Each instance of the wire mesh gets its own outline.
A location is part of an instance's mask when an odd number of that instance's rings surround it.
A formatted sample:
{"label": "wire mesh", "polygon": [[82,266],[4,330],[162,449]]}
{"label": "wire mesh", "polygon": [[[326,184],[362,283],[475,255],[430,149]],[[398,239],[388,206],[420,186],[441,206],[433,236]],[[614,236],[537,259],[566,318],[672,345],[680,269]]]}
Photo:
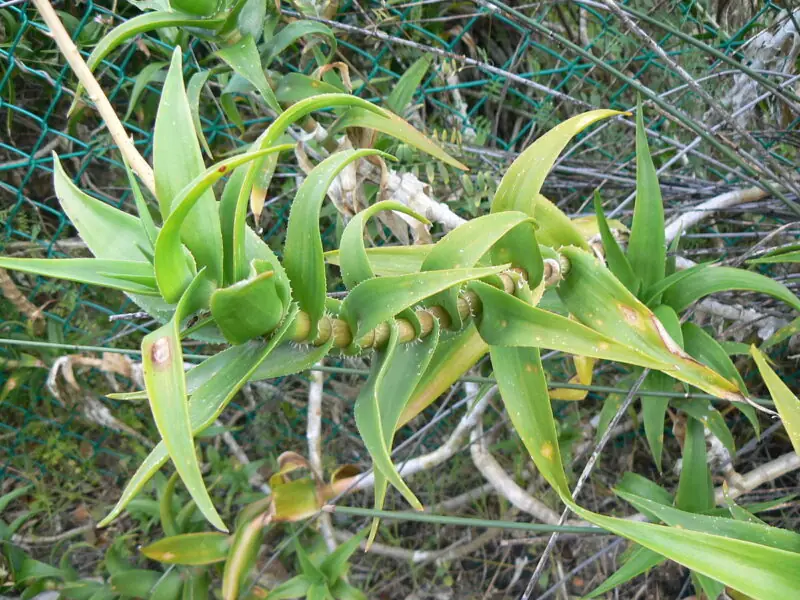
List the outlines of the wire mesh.
{"label": "wire mesh", "polygon": [[[630,110],[638,97],[631,85],[610,75],[601,65],[613,65],[701,123],[710,122],[706,106],[665,61],[632,33],[600,2],[542,2],[522,6],[535,21],[579,44],[602,64],[565,49],[491,2],[447,3],[434,0],[395,2],[342,2],[334,20],[341,25],[337,58],[349,66],[359,96],[379,101],[418,56],[429,52],[437,58],[414,98],[419,122],[451,144],[450,149],[474,166],[468,176],[474,190],[498,180],[509,160],[532,140],[564,118],[590,107]],[[3,224],[0,246],[5,253],[46,257],[81,255],[81,248],[51,189],[54,151],[79,186],[115,207],[132,208],[119,155],[95,114],[84,107],[69,115],[75,80],[28,2],[0,4],[0,220]],[[0,476],[69,478],[77,471],[114,479],[125,478],[147,450],[134,439],[88,421],[80,404],[66,405],[47,391],[45,369],[0,369]],[[662,49],[710,93],[730,86],[737,71],[708,54],[703,43],[739,60],[746,55],[748,40],[773,24],[783,6],[765,1],[754,10],[728,15],[722,25],[700,2],[672,0],[647,12],[689,40],[659,26],[646,28]],[[45,306],[47,329],[41,338],[52,342],[133,347],[148,323],[108,320],[108,316],[137,310],[124,296],[77,285],[24,277],[15,279],[32,302]],[[585,137],[557,166],[544,190],[569,212],[580,212],[596,187],[613,206],[633,191],[635,176],[633,134],[629,126],[615,125]],[[701,143],[665,171],[662,181],[668,211],[675,212],[744,182],[741,172]],[[143,66],[165,54],[171,44],[156,35],[138,38],[112,54],[99,68],[100,80],[112,103],[124,115]],[[783,205],[771,200],[758,215],[727,212],[728,219],[700,227],[694,235],[714,237],[719,243],[710,257],[703,239],[688,238],[684,246],[704,259],[740,253],[739,234],[758,239],[789,217]],[[137,12],[127,4],[114,13],[104,1],[65,4],[60,15],[85,55],[106,31]],[[795,170],[797,115],[770,107],[756,106],[753,132],[764,150],[787,167]],[[657,134],[651,141],[658,167],[694,140],[657,110],[647,110],[647,126]],[[280,402],[281,449],[261,447],[262,457],[281,450],[303,450],[303,402]],[[486,204],[488,193],[475,199],[459,179],[445,185],[419,161],[407,166],[439,191],[449,186],[455,209],[469,216]],[[237,128],[220,109],[202,114],[203,129],[212,147],[227,151],[242,144]],[[146,158],[152,151],[152,117],[134,107],[125,123]],[[276,244],[288,218],[288,203],[279,193],[263,225],[264,238]],[[149,428],[145,407],[100,399],[114,414],[144,433]],[[0,298],[3,337],[35,337],[7,300]],[[347,380],[329,375],[325,391],[346,407],[352,401]],[[187,76],[196,70],[209,49],[197,41],[184,47]],[[275,70],[309,70],[299,50],[281,56]],[[139,105],[157,103],[160,83],[155,78],[144,86]],[[275,394],[290,398],[303,384],[292,379],[273,383]],[[341,421],[325,423],[329,442],[340,429],[354,431],[345,409]],[[252,430],[263,425],[252,406],[239,404]],[[280,165],[279,180],[289,190],[296,174],[290,165]],[[270,117],[249,111],[245,128],[266,124]],[[18,348],[0,348],[0,358],[18,361],[25,356]],[[336,234],[335,218],[323,230],[331,246]],[[779,85],[791,80],[791,68],[774,74]],[[103,385],[101,374],[86,374],[86,383]],[[51,364],[58,354],[44,351],[36,356]],[[554,363],[555,377],[569,378],[561,364]]]}

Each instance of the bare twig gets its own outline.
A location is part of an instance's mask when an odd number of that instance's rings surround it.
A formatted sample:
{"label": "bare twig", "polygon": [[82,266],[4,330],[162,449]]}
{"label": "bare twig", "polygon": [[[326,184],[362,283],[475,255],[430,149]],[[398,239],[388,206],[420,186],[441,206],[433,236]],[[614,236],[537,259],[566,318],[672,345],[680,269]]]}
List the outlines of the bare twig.
{"label": "bare twig", "polygon": [[[308,394],[307,421],[307,437],[309,462],[317,479],[321,480],[323,476],[323,471],[321,444],[321,433],[322,405],[324,382],[324,373],[320,371],[313,371],[311,375]],[[329,551],[333,551],[337,545],[331,518],[328,513],[321,513],[319,517],[320,529]]]}
{"label": "bare twig", "polygon": [[12,536],[12,542],[21,546],[46,545],[55,544],[64,540],[79,536],[92,530],[96,527],[94,523],[89,523],[55,535],[43,536],[16,534]]}
{"label": "bare twig", "polygon": [[[734,499],[753,490],[762,485],[793,471],[800,469],[800,456],[796,452],[791,452],[760,466],[736,479],[735,485],[729,487],[727,494],[730,499]],[[715,504],[722,504],[725,500],[725,493],[722,487],[715,488]]]}
{"label": "bare twig", "polygon": [[95,105],[120,151],[147,188],[155,195],[155,182],[153,170],[136,148],[105,94],[83,59],[78,50],[49,1],[45,0],[32,0],[49,28],[52,36],[56,43]]}
{"label": "bare twig", "polygon": [[[454,455],[460,450],[470,431],[476,426],[491,400],[497,392],[497,386],[493,386],[483,396],[479,398],[471,405],[449,437],[443,444],[430,453],[412,458],[397,465],[398,471],[404,478],[422,471],[427,471],[443,463]],[[374,474],[369,474],[359,479],[354,489],[371,488],[374,484]],[[478,385],[466,383],[464,387]],[[475,400],[475,393],[472,400]]]}

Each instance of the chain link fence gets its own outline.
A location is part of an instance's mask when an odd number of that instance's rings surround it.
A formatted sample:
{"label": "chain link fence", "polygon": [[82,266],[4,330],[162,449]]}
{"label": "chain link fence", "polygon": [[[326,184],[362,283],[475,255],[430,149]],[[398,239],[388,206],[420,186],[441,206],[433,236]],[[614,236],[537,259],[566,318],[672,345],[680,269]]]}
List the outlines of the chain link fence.
{"label": "chain link fence", "polygon": [[[468,175],[451,178],[419,161],[406,165],[457,211],[468,217],[483,208],[508,162],[531,141],[564,118],[590,108],[633,109],[642,87],[680,112],[680,120],[723,135],[726,143],[770,180],[773,169],[796,170],[798,112],[756,84],[719,56],[741,61],[791,94],[798,89],[795,74],[800,38],[796,24],[780,2],[710,3],[695,0],[628,3],[649,39],[640,38],[603,2],[541,2],[516,6],[525,19],[495,1],[452,3],[435,0],[354,2],[342,2],[330,25],[339,37],[336,60],[346,64],[359,96],[379,101],[416,58],[430,53],[433,65],[414,98],[413,121],[449,144],[450,150],[473,168]],[[146,407],[103,398],[113,385],[127,385],[123,377],[76,364],[81,392],[67,392],[69,381],[47,381],[52,366],[68,345],[133,349],[150,322],[108,318],[137,309],[121,294],[37,278],[12,276],[13,282],[45,316],[43,330],[36,330],[7,298],[0,298],[1,337],[21,342],[0,349],[0,476],[68,484],[77,477],[92,477],[96,483],[125,480],[147,449],[138,435],[151,433]],[[84,251],[54,195],[51,183],[54,151],[81,188],[116,207],[132,207],[118,153],[94,112],[82,105],[69,115],[75,80],[29,3],[0,1],[0,251],[11,255],[49,257],[80,256]],[[569,149],[549,178],[544,191],[570,213],[581,213],[597,188],[621,218],[628,214],[635,180],[633,120],[598,127]],[[662,181],[668,216],[754,179],[657,106],[644,105],[656,164],[664,169]],[[147,158],[151,152],[153,115],[161,83],[153,69],[145,78],[143,68],[168,56],[169,44],[154,35],[136,39],[111,55],[99,69],[100,81],[137,144]],[[275,400],[268,420],[246,398],[231,411],[246,418],[235,425],[239,440],[258,441],[259,457],[304,448],[304,378],[288,378],[255,391]],[[735,256],[792,217],[780,200],[772,199],[758,206],[733,209],[685,236],[685,254],[699,260]],[[63,20],[85,55],[109,29],[137,12],[128,3],[90,2],[57,3]],[[252,105],[241,123],[232,123],[224,110],[204,110],[202,120],[208,143],[218,152],[232,151],[270,119]],[[348,411],[359,376],[327,373],[326,392],[338,407],[325,429],[332,444],[340,431],[355,432]],[[297,172],[289,163],[278,168],[278,187],[262,224],[264,237],[277,245],[288,216],[288,200]],[[733,127],[704,102],[696,89],[710,93],[757,140],[757,148],[738,138]],[[184,49],[187,76],[196,70],[209,50],[197,41]],[[282,57],[275,70],[308,70],[298,48]],[[330,211],[323,227],[332,248],[337,230],[335,213]],[[329,447],[340,463],[358,461],[349,448]],[[554,378],[565,373],[556,362]],[[52,345],[33,347],[31,340]]]}

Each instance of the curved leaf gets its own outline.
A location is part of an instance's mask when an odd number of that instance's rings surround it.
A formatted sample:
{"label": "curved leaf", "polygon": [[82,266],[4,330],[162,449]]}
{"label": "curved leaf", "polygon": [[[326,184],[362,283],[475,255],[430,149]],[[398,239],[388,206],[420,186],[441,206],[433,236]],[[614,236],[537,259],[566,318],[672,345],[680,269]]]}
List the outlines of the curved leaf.
{"label": "curved leaf", "polygon": [[240,344],[271,332],[280,322],[284,313],[284,307],[276,289],[276,277],[271,264],[261,261],[254,260],[250,278],[225,288],[215,290],[211,297],[210,306],[212,317],[228,341],[233,344]]}
{"label": "curved leaf", "polygon": [[[202,18],[189,16],[185,14],[171,11],[155,11],[138,15],[125,21],[102,37],[86,61],[89,70],[94,70],[102,60],[123,43],[137,35],[158,29],[170,27],[195,27],[214,30],[223,24],[224,18]],[[83,88],[80,84],[76,88],[75,93],[76,103],[82,92]],[[71,107],[69,112],[73,112]]]}
{"label": "curved leaf", "polygon": [[[523,213],[516,211],[508,211],[500,213],[487,215],[472,220],[453,230],[435,244],[423,261],[420,267],[421,272],[453,268],[471,268],[501,240],[518,226],[526,222],[533,224],[532,220]],[[431,299],[431,303],[443,307],[449,315],[452,329],[461,329],[463,324],[457,308],[458,289],[452,288],[439,293]],[[511,262],[511,255],[501,255],[496,262]],[[531,257],[532,253],[528,247],[526,254]]]}
{"label": "curved leaf", "polygon": [[703,423],[692,417],[688,417],[686,424],[686,434],[683,446],[683,459],[675,501],[676,507],[694,513],[706,511],[714,506],[714,492],[709,469],[707,465],[707,451]]}
{"label": "curved leaf", "polygon": [[385,101],[387,108],[398,115],[402,115],[412,100],[414,95],[419,88],[425,75],[430,67],[433,60],[433,54],[425,54],[419,58],[409,67],[405,71],[393,87]]}
{"label": "curved leaf", "polygon": [[534,347],[504,347],[491,345],[490,350],[492,365],[502,398],[514,427],[540,471],[558,489],[568,489],[568,485],[561,461],[559,444],[552,442],[557,436],[551,410],[546,380],[538,348]]}
{"label": "curved leaf", "polygon": [[[393,276],[419,272],[423,262],[434,246],[433,244],[421,244],[410,246],[382,246],[367,248],[367,255],[374,274],[378,276]],[[339,249],[325,252],[325,261],[330,264],[341,266]]]}
{"label": "curved leaf", "polygon": [[[572,501],[570,490],[566,486],[563,465],[553,459],[559,444],[549,399],[545,393],[529,394],[529,402],[539,402],[538,410],[521,410],[515,418],[526,421],[519,429],[539,471],[560,495],[562,500],[580,517],[611,532],[634,541],[651,550],[713,579],[717,580],[758,600],[766,600],[779,597],[791,597],[795,590],[800,588],[800,553],[792,552],[703,532],[672,528],[600,515],[584,509]],[[515,377],[503,377],[503,381],[498,378],[499,386],[515,385]],[[520,387],[521,393],[526,391]]]}
{"label": "curved leaf", "polygon": [[769,295],[786,303],[795,309],[800,311],[800,300],[785,286],[761,274],[736,268],[719,266],[696,270],[664,290],[663,302],[670,305],[679,313],[686,309],[694,302],[708,295],[723,291],[752,291]]}
{"label": "curved leaf", "polygon": [[[391,458],[391,449],[401,416],[422,375],[428,367],[439,340],[439,324],[434,320],[433,330],[424,338],[413,343],[397,345],[397,327],[392,323],[392,332],[388,345],[382,350],[378,350],[373,357],[371,376],[356,400],[354,411],[357,427],[375,465],[375,510],[382,510],[389,482],[395,486],[415,508],[421,508],[417,499],[407,487],[397,485],[402,479]],[[372,542],[377,532],[378,519],[374,518],[372,524],[368,544]]]}
{"label": "curved leaf", "polygon": [[151,296],[160,296],[157,289],[152,265],[146,262],[138,262],[119,260],[110,260],[94,258],[50,259],[16,258],[0,256],[0,268],[8,269],[38,275],[115,289],[130,293]]}
{"label": "curved leaf", "polygon": [[557,289],[559,296],[572,314],[587,326],[647,356],[653,363],[660,362],[661,366],[655,368],[675,378],[695,386],[711,394],[733,401],[745,401],[737,385],[689,356],[671,336],[660,320],[619,282],[608,269],[593,256],[579,249],[568,247],[560,251],[570,262],[569,270]]}
{"label": "curved leaf", "polygon": [[320,94],[339,93],[345,92],[344,90],[324,81],[315,78],[305,74],[292,72],[282,76],[278,82],[275,92],[277,101],[282,104],[293,104],[300,101]]}
{"label": "curved leaf", "polygon": [[212,564],[223,561],[227,558],[231,537],[222,533],[212,532],[202,532],[177,535],[161,539],[141,549],[142,554],[151,559],[168,564],[191,565],[195,566]]}
{"label": "curved leaf", "polygon": [[758,264],[781,263],[796,263],[800,262],[800,250],[794,250],[796,251],[783,252],[748,260],[748,264]]}
{"label": "curved leaf", "polygon": [[757,347],[751,346],[751,353],[763,380],[766,384],[796,453],[800,455],[800,400],[778,376],[769,365],[765,356]]}
{"label": "curved leaf", "polygon": [[234,43],[218,50],[216,54],[226,62],[234,71],[252,84],[258,91],[265,103],[276,112],[280,114],[282,110],[265,75],[257,47],[252,35],[246,35]]}
{"label": "curved leaf", "polygon": [[142,342],[143,375],[154,420],[169,455],[190,495],[206,518],[217,528],[226,531],[225,526],[218,514],[204,485],[195,449],[189,413],[183,366],[183,357],[179,333],[180,322],[194,312],[207,306],[212,286],[202,270],[182,295],[171,321],[146,336]]}
{"label": "curved leaf", "polygon": [[631,504],[638,510],[652,514],[665,523],[673,527],[679,527],[686,530],[705,532],[713,532],[718,535],[800,554],[800,534],[789,530],[770,526],[761,523],[737,520],[725,517],[712,516],[690,513],[667,504],[656,502],[629,492],[616,489],[615,493],[621,498]]}
{"label": "curved leaf", "polygon": [[572,139],[587,127],[599,120],[624,113],[611,110],[594,110],[573,117],[561,123],[541,136],[519,155],[506,172],[492,201],[492,212],[516,210],[537,218],[532,205],[539,193],[545,180],[558,156]]}
{"label": "curved leaf", "polygon": [[157,80],[160,80],[161,72],[168,63],[164,61],[158,61],[147,64],[137,75],[134,80],[134,84],[130,93],[127,111],[123,117],[123,121],[127,121],[133,112],[141,96],[149,84]]}
{"label": "curved leaf", "polygon": [[266,42],[261,49],[261,55],[264,67],[268,67],[284,50],[296,42],[307,36],[322,36],[330,49],[329,53],[323,64],[327,64],[333,57],[336,51],[336,38],[332,30],[324,24],[309,20],[297,20],[288,24]]}
{"label": "curved leaf", "polygon": [[[360,98],[346,94],[322,94],[294,104],[278,116],[261,136],[252,145],[253,150],[269,148],[277,142],[291,124],[316,110],[345,106],[358,106],[379,114],[390,113]],[[249,262],[247,258],[247,228],[246,223],[248,200],[259,171],[258,163],[253,163],[248,168],[241,180],[235,202],[231,201],[232,207],[223,207],[228,219],[232,224],[231,230],[231,270],[230,283],[246,278],[249,268]]]}
{"label": "curved leaf", "polygon": [[634,273],[642,283],[642,287],[645,291],[665,277],[666,253],[663,204],[656,170],[650,155],[643,118],[643,112],[640,99],[636,114],[636,169],[637,175],[635,203],[627,256]]}
{"label": "curved leaf", "polygon": [[612,575],[600,585],[584,597],[588,599],[593,598],[610,591],[666,561],[666,559],[661,555],[641,546],[637,546],[630,554],[624,564]]}
{"label": "curved leaf", "polygon": [[532,306],[521,300],[482,282],[474,282],[469,287],[479,296],[483,308],[478,323],[478,330],[485,341],[492,346],[537,347],[559,350],[567,353],[607,360],[613,360],[657,369],[663,363],[575,321]]}
{"label": "curved leaf", "polygon": [[338,152],[323,161],[310,172],[298,191],[292,204],[287,229],[283,264],[292,287],[293,297],[300,308],[308,314],[311,321],[311,331],[315,333],[317,324],[324,314],[327,288],[321,236],[319,226],[320,212],[322,204],[330,186],[341,171],[349,164],[363,157],[383,154],[376,150],[363,149]]}
{"label": "curved leaf", "polygon": [[458,332],[442,332],[440,339],[430,363],[419,381],[400,418],[399,425],[404,425],[419,414],[445,392],[486,354],[489,348],[478,332],[474,323],[470,323]]}
{"label": "curved leaf", "polygon": [[[315,353],[300,353],[308,359],[305,363],[289,350],[277,354],[272,364],[272,371],[268,371],[266,363],[272,352],[283,340],[292,327],[296,309],[286,317],[282,326],[268,342],[252,342],[231,348],[212,357],[191,371],[186,376],[186,388],[192,395],[188,407],[192,434],[197,435],[214,422],[244,384],[259,373],[265,377],[276,377],[291,373],[291,369],[305,365],[309,367],[321,358]],[[126,486],[112,511],[97,526],[105,527],[117,517],[157,471],[163,466],[169,456],[165,444],[161,440],[141,464]],[[318,350],[328,350],[328,346]]]}
{"label": "curved leaf", "polygon": [[352,290],[342,304],[342,317],[349,321],[355,334],[356,342],[379,324],[392,318],[404,310],[441,291],[466,282],[497,274],[505,270],[505,266],[483,268],[443,270],[390,277],[374,278],[361,283]]}
{"label": "curved leaf", "polygon": [[[714,338],[703,329],[691,322],[682,324],[682,330],[685,350],[695,359],[715,370],[731,381],[736,382],[741,392],[746,394],[747,390],[745,383],[727,352]],[[737,404],[737,408],[746,416],[758,436],[760,432],[760,424],[754,407],[749,405]]]}
{"label": "curved leaf", "polygon": [[633,271],[628,259],[621,249],[606,220],[602,206],[602,201],[598,192],[595,192],[594,199],[594,207],[597,220],[597,224],[601,237],[605,253],[605,258],[609,268],[616,277],[635,295],[638,293],[639,281]]}
{"label": "curved leaf", "polygon": [[192,120],[198,140],[203,150],[210,159],[213,159],[213,154],[203,131],[203,127],[200,117],[200,97],[208,79],[211,74],[211,70],[205,70],[192,74],[186,87],[187,99],[191,110]]}
{"label": "curved leaf", "polygon": [[[183,190],[203,172],[204,165],[192,118],[191,110],[184,86],[181,51],[179,46],[173,53],[171,64],[164,85],[158,109],[153,137],[153,156],[156,193],[165,226],[170,215],[177,207],[178,198]],[[209,277],[215,281],[222,281],[222,242],[218,209],[213,192],[206,187],[194,202],[192,209],[182,219],[186,226],[180,230],[181,238],[196,260],[199,267],[207,267]],[[164,296],[170,302],[178,301],[176,295]]]}
{"label": "curved leaf", "polygon": [[353,107],[346,112],[336,123],[332,130],[334,132],[353,127],[372,129],[396,138],[424,152],[445,163],[462,170],[469,170],[466,166],[452,157],[431,139],[416,129],[403,119],[396,115],[387,111],[380,113],[373,111],[365,110],[360,107]]}
{"label": "curved leaf", "polygon": [[[155,270],[162,296],[168,301],[175,302],[191,280],[193,275],[181,249],[181,238],[185,230],[191,227],[189,217],[197,203],[215,182],[237,167],[271,153],[276,153],[291,149],[293,145],[287,144],[238,155],[220,162],[205,170],[185,185],[175,197],[171,212],[165,220],[156,240],[155,253]],[[218,275],[222,275],[222,262]]]}
{"label": "curved leaf", "polygon": [[374,274],[371,267],[364,242],[364,228],[368,220],[378,212],[386,210],[393,210],[411,216],[429,226],[431,222],[399,202],[393,201],[381,201],[364,209],[355,215],[346,226],[341,238],[339,252],[341,259],[340,269],[343,281],[346,287],[351,288],[365,280],[372,278]]}

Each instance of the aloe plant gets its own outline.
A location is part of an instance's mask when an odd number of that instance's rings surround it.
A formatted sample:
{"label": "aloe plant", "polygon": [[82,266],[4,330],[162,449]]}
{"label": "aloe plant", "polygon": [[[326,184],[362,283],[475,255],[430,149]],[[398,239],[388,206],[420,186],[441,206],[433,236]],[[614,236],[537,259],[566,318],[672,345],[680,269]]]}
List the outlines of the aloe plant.
{"label": "aloe plant", "polygon": [[[713,410],[686,402],[678,406],[688,414],[691,432],[684,447],[686,464],[674,509],[624,491],[619,496],[668,526],[626,521],[590,512],[572,501],[561,459],[540,349],[558,350],[574,356],[581,381],[590,378],[593,361],[610,360],[652,370],[647,389],[658,391],[677,382],[734,403],[755,421],[745,386],[723,348],[701,329],[678,317],[700,297],[722,290],[743,289],[765,292],[800,310],[800,302],[786,287],[750,271],[705,265],[673,273],[663,243],[663,208],[639,110],[637,137],[637,200],[627,253],[619,246],[597,200],[596,230],[602,240],[608,263],[595,256],[584,230],[539,193],[544,180],[562,149],[588,126],[618,113],[602,109],[573,117],[538,139],[512,164],[497,189],[489,215],[480,216],[428,246],[367,250],[362,239],[366,220],[383,210],[401,211],[424,222],[424,218],[393,202],[375,204],[348,223],[337,253],[326,258],[339,264],[347,293],[341,302],[327,297],[326,260],[318,224],[325,195],[337,175],[353,161],[388,156],[370,148],[334,152],[311,170],[293,200],[282,259],[246,225],[253,192],[264,185],[265,162],[293,147],[284,134],[290,126],[316,110],[343,110],[340,124],[375,129],[459,168],[461,164],[395,114],[345,93],[315,93],[288,106],[246,151],[205,168],[183,76],[180,50],[175,49],[156,118],[155,177],[159,223],[151,218],[147,199],[132,174],[130,180],[139,216],[123,213],[78,190],[56,158],[55,189],[62,206],[95,258],[39,260],[0,257],[0,267],[121,290],[161,324],[142,340],[145,390],[161,440],[144,460],[101,527],[115,519],[161,467],[170,460],[200,513],[219,531],[227,529],[202,478],[193,438],[210,426],[247,381],[301,372],[331,353],[371,355],[371,371],[354,407],[358,430],[374,462],[377,510],[391,484],[416,509],[422,505],[393,465],[390,454],[396,429],[419,413],[488,352],[511,421],[539,469],[567,506],[586,520],[642,545],[630,573],[663,557],[685,564],[701,578],[717,581],[756,598],[768,598],[765,589],[791,591],[800,588],[800,550],[766,526],[744,528],[702,520],[695,514],[709,509],[702,427],[720,425]],[[302,459],[285,456],[270,497],[248,509],[230,538],[221,533],[203,533],[187,561],[224,560],[224,597],[236,598],[246,583],[266,524],[309,519],[353,477],[338,472],[327,485],[313,477],[291,479],[290,473],[304,466]],[[337,558],[328,565],[306,565],[290,591],[315,597],[349,592]],[[756,351],[755,358],[795,443],[798,435],[798,402]],[[642,399],[647,436],[658,462],[666,402],[650,397]],[[190,338],[230,345],[185,374],[181,341]],[[145,550],[170,563],[185,538]],[[220,54],[237,72],[247,69],[237,51]],[[212,184],[226,178],[219,201]],[[557,311],[541,303],[544,296],[556,299]],[[234,42],[247,52],[250,42],[244,37]],[[733,561],[748,568],[728,568]]]}

